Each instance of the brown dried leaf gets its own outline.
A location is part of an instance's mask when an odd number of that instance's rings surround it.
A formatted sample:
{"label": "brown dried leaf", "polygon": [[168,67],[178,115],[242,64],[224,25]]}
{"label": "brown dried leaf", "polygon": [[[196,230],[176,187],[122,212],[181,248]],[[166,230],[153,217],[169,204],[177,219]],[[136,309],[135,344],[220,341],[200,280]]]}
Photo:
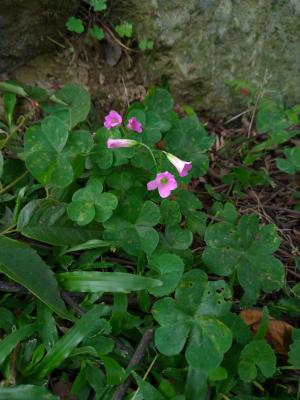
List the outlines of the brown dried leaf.
{"label": "brown dried leaf", "polygon": [[[271,317],[269,317],[268,327],[266,332],[265,337],[269,344],[273,347],[274,351],[278,354],[286,355],[288,353],[291,342],[291,334],[293,326],[288,323],[284,321],[274,319]],[[240,312],[240,316],[246,324],[250,327],[253,332],[256,332],[259,328],[260,322],[262,318],[263,312],[260,310],[244,310]]]}

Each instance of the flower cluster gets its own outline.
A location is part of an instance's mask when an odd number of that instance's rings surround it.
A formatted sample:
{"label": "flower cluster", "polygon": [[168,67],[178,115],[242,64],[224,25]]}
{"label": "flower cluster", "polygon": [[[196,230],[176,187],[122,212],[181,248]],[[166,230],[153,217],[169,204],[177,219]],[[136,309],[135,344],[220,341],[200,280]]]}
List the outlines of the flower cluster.
{"label": "flower cluster", "polygon": [[[123,121],[122,116],[112,109],[107,116],[105,118],[104,127],[110,130],[111,128],[116,127],[121,125]],[[127,127],[130,130],[132,130],[138,133],[142,133],[142,125],[135,117],[131,117],[128,122]]]}
{"label": "flower cluster", "polygon": [[[155,179],[148,182],[147,187],[148,191],[152,191],[157,189],[159,194],[162,198],[166,198],[170,196],[171,192],[177,188],[177,182],[173,174],[168,171],[157,172]],[[167,158],[174,166],[177,170],[180,177],[185,177],[192,168],[192,163],[187,161],[182,160],[170,153],[163,151]],[[116,148],[133,147],[131,146],[141,145],[145,146],[150,152],[154,160],[155,159],[150,148],[144,144],[132,139],[115,139],[109,138],[107,141],[107,148],[111,149]],[[104,127],[110,130],[115,127],[121,126],[123,121],[122,116],[112,109],[105,118]],[[127,129],[134,131],[137,133],[143,133],[142,124],[134,116],[128,120]]]}

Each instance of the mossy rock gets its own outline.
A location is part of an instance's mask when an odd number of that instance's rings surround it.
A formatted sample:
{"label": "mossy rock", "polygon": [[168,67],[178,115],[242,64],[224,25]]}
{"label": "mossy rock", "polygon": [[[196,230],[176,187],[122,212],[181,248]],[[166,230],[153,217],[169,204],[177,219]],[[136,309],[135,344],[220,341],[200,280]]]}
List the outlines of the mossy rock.
{"label": "mossy rock", "polygon": [[65,23],[69,15],[75,13],[80,0],[0,0],[0,73],[9,73],[19,66],[24,64],[34,56],[42,52],[46,52],[52,48],[54,44],[52,40],[59,38],[59,31],[65,33]]}
{"label": "mossy rock", "polygon": [[173,94],[180,100],[193,105],[198,110],[204,110],[217,117],[228,116],[241,110],[241,102],[235,97],[226,82],[233,79],[241,79],[260,86],[264,83],[265,87],[281,91],[289,104],[300,103],[300,0],[184,0],[153,0],[149,1],[131,0],[113,0],[113,8],[116,21],[126,19],[134,24],[135,33],[139,38],[146,37],[155,39],[155,51],[140,65],[150,83],[166,76]]}

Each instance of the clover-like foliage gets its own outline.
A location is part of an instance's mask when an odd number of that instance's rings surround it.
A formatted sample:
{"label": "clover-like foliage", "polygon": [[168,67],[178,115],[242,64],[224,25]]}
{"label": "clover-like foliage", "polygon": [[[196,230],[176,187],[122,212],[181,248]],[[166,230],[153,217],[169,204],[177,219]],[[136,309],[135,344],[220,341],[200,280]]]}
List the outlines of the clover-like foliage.
{"label": "clover-like foliage", "polygon": [[118,201],[117,197],[111,193],[102,193],[103,189],[102,183],[96,179],[92,179],[87,183],[86,187],[78,190],[73,194],[72,201],[69,205],[67,211],[70,219],[77,222],[80,225],[86,225],[94,220],[98,222],[104,222],[110,218],[115,208],[117,207]]}
{"label": "clover-like foliage", "polygon": [[134,221],[130,220],[131,214],[123,215],[122,217],[115,215],[107,221],[104,225],[106,229],[104,235],[105,240],[110,240],[119,244],[128,254],[137,255],[143,252],[150,255],[156,248],[159,241],[159,233],[152,227],[157,225],[160,219],[160,212],[157,205],[150,201],[145,201],[139,211],[139,213]]}
{"label": "clover-like foliage", "polygon": [[244,302],[250,305],[255,302],[261,291],[269,293],[282,287],[284,279],[284,269],[281,261],[272,255],[278,248],[280,244],[280,240],[278,236],[274,225],[259,225],[259,220],[256,215],[243,216],[237,226],[233,224],[226,222],[217,223],[206,229],[205,236],[206,246],[203,256],[203,260],[210,272],[223,276],[230,276],[236,272],[238,280],[244,291]]}
{"label": "clover-like foliage", "polygon": [[179,354],[186,345],[185,356],[189,365],[194,368],[203,370],[207,374],[219,366],[222,361],[224,353],[230,348],[232,340],[232,334],[229,328],[217,318],[227,313],[230,307],[230,290],[224,281],[220,280],[216,282],[209,282],[207,276],[203,271],[197,270],[193,270],[184,274],[175,292],[175,299],[168,297],[161,299],[154,304],[153,311],[153,315],[160,326],[155,333],[155,343],[159,351],[163,354],[170,356]]}

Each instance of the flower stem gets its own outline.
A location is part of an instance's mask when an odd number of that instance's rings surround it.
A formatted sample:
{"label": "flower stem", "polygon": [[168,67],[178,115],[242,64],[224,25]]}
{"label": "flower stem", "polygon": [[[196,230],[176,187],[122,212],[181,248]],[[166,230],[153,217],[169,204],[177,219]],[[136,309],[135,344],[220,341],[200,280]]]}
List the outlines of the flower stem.
{"label": "flower stem", "polygon": [[149,146],[148,146],[145,144],[140,142],[139,144],[144,147],[148,150],[154,162],[154,164],[158,173],[159,170],[158,167],[157,162],[152,151]]}

